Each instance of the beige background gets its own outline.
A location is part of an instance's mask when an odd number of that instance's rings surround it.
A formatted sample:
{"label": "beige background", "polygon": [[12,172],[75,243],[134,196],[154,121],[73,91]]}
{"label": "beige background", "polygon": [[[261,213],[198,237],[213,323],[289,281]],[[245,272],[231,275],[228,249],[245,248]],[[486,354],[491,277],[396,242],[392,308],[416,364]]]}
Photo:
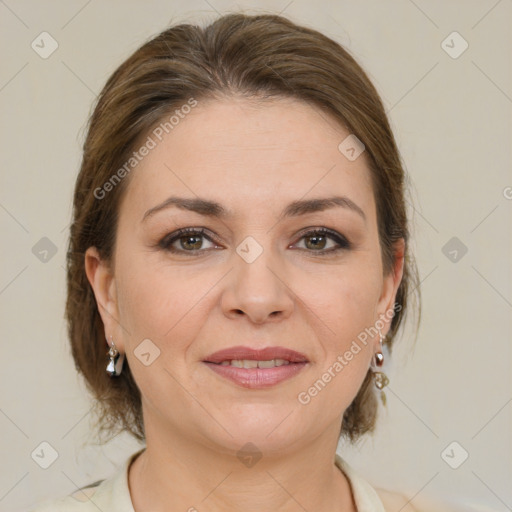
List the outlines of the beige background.
{"label": "beige background", "polygon": [[[339,446],[340,453],[374,485],[402,490],[415,506],[425,507],[433,500],[458,503],[454,510],[511,511],[512,452],[511,319],[512,306],[511,267],[512,224],[511,125],[512,89],[510,25],[512,10],[511,0],[461,0],[333,1],[277,0],[264,2],[212,0],[166,1],[0,1],[1,68],[0,72],[1,150],[0,222],[2,235],[0,294],[2,353],[0,420],[2,464],[0,471],[0,511],[25,510],[37,501],[70,493],[80,486],[110,475],[139,445],[122,435],[103,447],[92,445],[89,433],[90,401],[71,361],[63,318],[65,277],[64,266],[72,189],[79,164],[84,125],[93,101],[111,72],[140,44],[172,22],[212,20],[219,13],[240,9],[282,12],[293,20],[320,30],[345,45],[369,73],[384,100],[412,182],[413,233],[422,282],[424,317],[414,352],[407,332],[397,346],[397,357],[386,366],[389,377],[388,410],[382,414],[377,433],[355,447]],[[57,451],[59,458],[47,469],[42,469],[30,456],[45,441]],[[445,52],[441,43],[456,30],[470,46],[455,60]],[[60,46],[45,60],[30,45],[45,30]],[[442,248],[454,236],[468,248],[461,258],[461,252],[445,255]],[[58,251],[43,263],[38,241],[46,236]],[[447,457],[454,466],[466,450],[470,457],[455,470],[440,455],[452,441],[459,443]],[[451,38],[452,52],[461,48],[462,41]]]}

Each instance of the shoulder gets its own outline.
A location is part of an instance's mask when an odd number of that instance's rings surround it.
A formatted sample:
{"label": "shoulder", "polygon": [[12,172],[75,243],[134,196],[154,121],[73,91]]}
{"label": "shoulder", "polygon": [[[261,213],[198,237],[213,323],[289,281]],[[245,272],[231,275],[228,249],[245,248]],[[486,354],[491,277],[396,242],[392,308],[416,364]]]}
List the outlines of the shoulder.
{"label": "shoulder", "polygon": [[97,511],[97,506],[90,500],[104,481],[103,479],[79,489],[69,495],[55,499],[49,499],[42,502],[28,512],[30,512],[82,512]]}
{"label": "shoulder", "polygon": [[129,491],[128,478],[128,469],[130,462],[144,450],[142,449],[128,457],[117,469],[110,477],[96,481],[85,486],[64,497],[43,501],[27,512],[96,512],[100,511],[119,512],[134,512]]}
{"label": "shoulder", "polygon": [[417,508],[414,508],[408,499],[403,495],[399,493],[394,492],[385,490],[380,488],[374,488],[381,501],[386,511],[392,512],[398,510],[401,512],[419,512]]}
{"label": "shoulder", "polygon": [[374,488],[384,506],[386,512],[394,512],[398,511],[403,512],[476,512],[484,509],[476,508],[468,508],[468,503],[461,503],[457,501],[449,500],[445,500],[435,496],[427,495],[423,495],[415,497],[415,505],[413,506],[409,498],[402,494],[397,493],[378,488]]}

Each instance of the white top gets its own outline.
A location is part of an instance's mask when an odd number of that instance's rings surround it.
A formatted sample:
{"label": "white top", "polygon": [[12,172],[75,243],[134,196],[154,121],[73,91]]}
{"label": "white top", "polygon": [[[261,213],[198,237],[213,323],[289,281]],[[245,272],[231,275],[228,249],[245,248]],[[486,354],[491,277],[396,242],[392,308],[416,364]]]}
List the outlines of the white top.
{"label": "white top", "polygon": [[[44,501],[29,512],[98,512],[98,510],[112,512],[135,512],[133,506],[129,490],[128,477],[129,466],[132,461],[144,448],[129,457],[113,476],[90,485],[76,491],[72,494],[58,499]],[[350,484],[358,512],[386,512],[382,503],[377,493],[370,484],[355,472],[337,453],[335,463],[346,476]]]}

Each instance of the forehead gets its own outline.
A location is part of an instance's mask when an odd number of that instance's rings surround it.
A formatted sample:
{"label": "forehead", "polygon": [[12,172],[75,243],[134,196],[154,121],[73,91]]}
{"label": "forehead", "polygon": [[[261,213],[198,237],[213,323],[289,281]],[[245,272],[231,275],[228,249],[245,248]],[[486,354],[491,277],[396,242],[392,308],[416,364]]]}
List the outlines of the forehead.
{"label": "forehead", "polygon": [[195,107],[173,117],[173,123],[168,123],[170,115],[143,137],[143,141],[151,139],[153,147],[132,172],[123,203],[132,204],[131,210],[147,209],[173,195],[206,197],[226,205],[232,211],[242,214],[255,207],[262,207],[266,209],[299,199],[331,196],[338,193],[349,197],[371,215],[374,208],[372,186],[364,152],[355,161],[350,161],[337,147],[351,133],[324,110],[296,99],[282,98],[262,101],[237,97],[199,101]]}

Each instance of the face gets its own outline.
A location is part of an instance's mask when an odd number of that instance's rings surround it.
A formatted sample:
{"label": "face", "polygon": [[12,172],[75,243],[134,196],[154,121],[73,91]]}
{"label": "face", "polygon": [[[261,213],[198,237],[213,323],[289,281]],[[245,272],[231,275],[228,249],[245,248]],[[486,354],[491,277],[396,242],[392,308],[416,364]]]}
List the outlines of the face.
{"label": "face", "polygon": [[[98,259],[93,248],[87,252],[86,269],[99,303],[107,337],[112,335],[118,349],[124,353],[141,392],[147,436],[174,435],[228,452],[250,441],[264,452],[294,450],[328,432],[338,436],[342,415],[361,387],[380,337],[373,334],[363,343],[361,333],[379,321],[384,335],[389,328],[389,316],[401,275],[400,263],[389,275],[383,271],[377,228],[376,208],[365,154],[350,162],[337,147],[350,134],[332,118],[303,102],[284,98],[263,103],[237,98],[201,102],[161,140],[138,165],[132,172],[120,209],[113,268]],[[215,363],[214,352],[240,346],[255,350],[278,346],[303,355],[300,363],[276,351],[257,355],[261,360],[282,359],[286,362],[277,368],[238,368]],[[167,200],[171,197],[219,203],[222,209],[188,203],[189,209]],[[310,200],[342,197],[320,208]],[[253,359],[244,353],[225,355],[229,359]],[[291,208],[296,201],[310,203]]]}

